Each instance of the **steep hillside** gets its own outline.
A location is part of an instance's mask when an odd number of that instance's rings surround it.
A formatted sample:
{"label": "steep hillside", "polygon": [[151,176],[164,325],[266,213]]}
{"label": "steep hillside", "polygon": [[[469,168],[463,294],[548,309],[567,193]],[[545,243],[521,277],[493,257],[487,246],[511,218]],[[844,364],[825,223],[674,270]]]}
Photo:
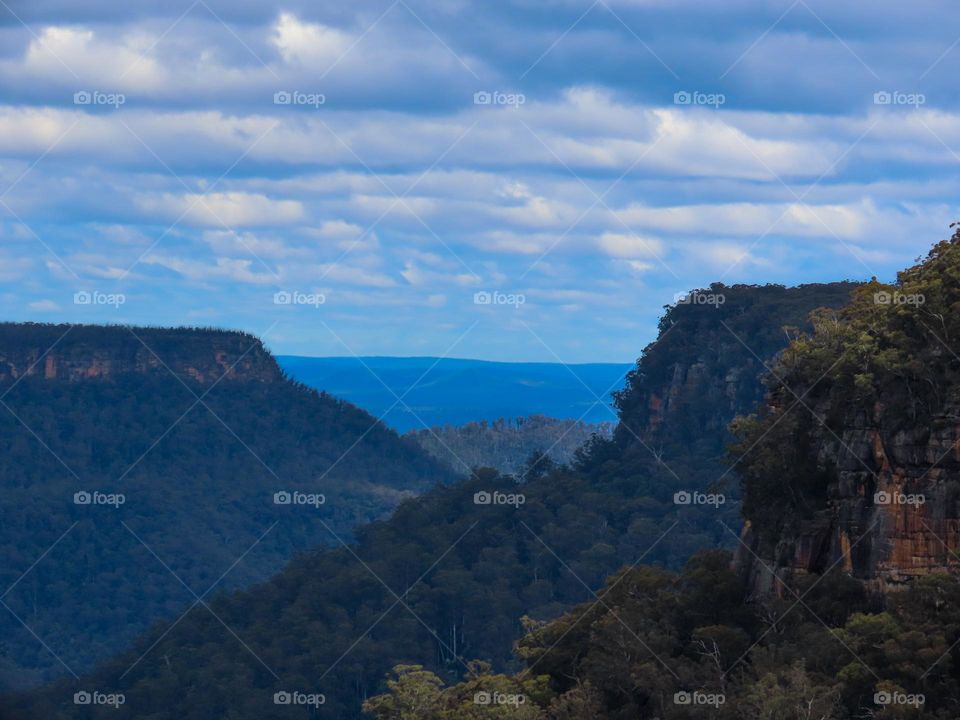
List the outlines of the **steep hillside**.
{"label": "steep hillside", "polygon": [[[716,286],[710,290],[729,294],[723,306],[689,303],[668,309],[660,341],[646,348],[626,391],[618,397],[623,426],[611,440],[595,439],[570,468],[527,467],[522,483],[484,471],[465,483],[438,489],[402,503],[392,517],[359,530],[355,546],[311,553],[296,560],[268,583],[212,603],[213,612],[197,607],[173,628],[160,623],[129,651],[82,680],[59,683],[34,694],[8,700],[10,718],[67,718],[84,716],[72,703],[73,693],[85,688],[124,693],[126,701],[110,717],[190,720],[217,717],[265,719],[308,715],[309,709],[274,705],[274,693],[324,694],[324,714],[340,718],[357,717],[362,702],[383,687],[383,675],[396,663],[420,662],[450,682],[463,675],[467,659],[480,658],[501,669],[513,668],[512,643],[529,625],[552,618],[587,598],[611,571],[643,561],[680,568],[697,548],[733,540],[721,520],[738,529],[736,504],[707,489],[721,475],[726,423],[741,409],[739,398],[758,395],[761,370],[728,331],[732,327],[746,344],[773,353],[787,342],[783,319],[772,314],[767,298],[787,299],[786,324],[802,324],[804,313],[827,302],[842,302],[846,285],[794,289]],[[675,374],[689,377],[688,363],[708,365],[703,386],[689,381],[676,386],[672,402],[717,430],[688,434],[687,428],[649,427],[649,396],[669,397]],[[733,396],[706,390],[738,370],[744,389]],[[696,348],[692,355],[676,354],[682,348]]]}
{"label": "steep hillside", "polygon": [[[794,342],[778,363],[770,385],[771,405],[767,411],[739,423],[740,445],[754,448],[740,463],[746,493],[744,511],[750,525],[744,537],[781,577],[838,567],[880,590],[900,587],[926,575],[955,570],[960,542],[960,356],[960,233],[937,245],[924,261],[900,273],[894,286],[872,282],[856,291],[852,305],[837,313],[821,313],[816,320],[814,336]],[[759,590],[776,590],[779,586],[768,571],[747,556],[740,561]]]}
{"label": "steep hillside", "polygon": [[[356,524],[380,517],[407,494],[453,478],[447,469],[357,408],[287,380],[259,340],[246,334],[208,330],[3,324],[0,331],[0,551],[5,559],[0,575],[4,608],[0,608],[0,683],[7,688],[31,684],[55,675],[83,672],[125,646],[159,618],[175,618],[210,587],[213,593],[249,585],[278,571],[294,553],[321,544],[334,544]],[[274,492],[323,493],[323,505],[274,504]]]}

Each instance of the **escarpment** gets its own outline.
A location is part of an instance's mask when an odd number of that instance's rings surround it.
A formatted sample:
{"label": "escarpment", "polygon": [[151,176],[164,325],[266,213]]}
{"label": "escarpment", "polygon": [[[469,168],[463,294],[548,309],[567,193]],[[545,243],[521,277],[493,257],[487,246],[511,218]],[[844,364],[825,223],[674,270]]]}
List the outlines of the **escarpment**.
{"label": "escarpment", "polygon": [[225,331],[181,328],[128,328],[119,326],[53,325],[0,323],[0,382],[29,377],[70,382],[132,374],[174,373],[183,379],[205,384],[219,381],[274,382],[283,378],[280,368],[259,339],[245,333]]}

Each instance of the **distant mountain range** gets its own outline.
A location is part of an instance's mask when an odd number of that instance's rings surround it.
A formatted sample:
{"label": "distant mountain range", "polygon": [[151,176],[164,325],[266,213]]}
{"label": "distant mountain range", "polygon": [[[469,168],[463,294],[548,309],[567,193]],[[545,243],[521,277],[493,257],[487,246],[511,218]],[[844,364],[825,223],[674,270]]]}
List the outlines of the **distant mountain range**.
{"label": "distant mountain range", "polygon": [[580,420],[591,423],[612,421],[617,418],[611,410],[611,392],[624,388],[626,373],[635,366],[631,363],[599,363],[566,365],[559,363],[516,363],[433,357],[322,357],[278,356],[278,361],[290,378],[348,401],[383,419],[386,424],[400,431],[447,424],[460,425],[468,422],[533,415],[537,414],[560,419]]}

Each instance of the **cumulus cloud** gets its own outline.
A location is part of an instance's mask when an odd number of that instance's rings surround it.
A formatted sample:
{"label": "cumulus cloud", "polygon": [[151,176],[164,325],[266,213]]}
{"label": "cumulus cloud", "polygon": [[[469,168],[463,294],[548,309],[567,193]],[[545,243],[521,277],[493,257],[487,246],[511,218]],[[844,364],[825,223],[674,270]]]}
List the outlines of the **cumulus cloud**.
{"label": "cumulus cloud", "polygon": [[139,209],[157,218],[173,222],[183,218],[187,223],[205,226],[217,226],[229,228],[250,226],[283,225],[300,221],[304,216],[304,208],[299,201],[270,199],[263,195],[240,192],[217,192],[208,194],[187,193],[178,195],[166,194],[159,196],[141,196],[138,200]]}
{"label": "cumulus cloud", "polygon": [[322,70],[328,69],[331,64],[343,56],[357,40],[336,29],[317,23],[303,22],[294,15],[286,12],[280,15],[276,23],[271,41],[287,63],[296,62],[305,63]]}
{"label": "cumulus cloud", "polygon": [[663,254],[663,245],[659,239],[629,234],[608,232],[601,235],[598,240],[598,245],[604,252],[613,257],[638,259],[642,258],[659,257]]}

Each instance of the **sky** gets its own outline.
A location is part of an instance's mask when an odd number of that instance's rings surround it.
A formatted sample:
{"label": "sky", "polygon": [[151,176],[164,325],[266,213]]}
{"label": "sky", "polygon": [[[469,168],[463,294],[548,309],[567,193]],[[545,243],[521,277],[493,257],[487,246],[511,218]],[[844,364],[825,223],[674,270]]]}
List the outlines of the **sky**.
{"label": "sky", "polygon": [[348,2],[213,0],[0,0],[0,292],[5,320],[219,326],[253,332],[277,353],[309,355],[423,355],[573,363],[633,361],[655,337],[658,317],[677,294],[715,282],[793,284],[876,277],[886,281],[951,232],[960,193],[960,16],[948,2],[896,2],[637,0],[352,0]]}

